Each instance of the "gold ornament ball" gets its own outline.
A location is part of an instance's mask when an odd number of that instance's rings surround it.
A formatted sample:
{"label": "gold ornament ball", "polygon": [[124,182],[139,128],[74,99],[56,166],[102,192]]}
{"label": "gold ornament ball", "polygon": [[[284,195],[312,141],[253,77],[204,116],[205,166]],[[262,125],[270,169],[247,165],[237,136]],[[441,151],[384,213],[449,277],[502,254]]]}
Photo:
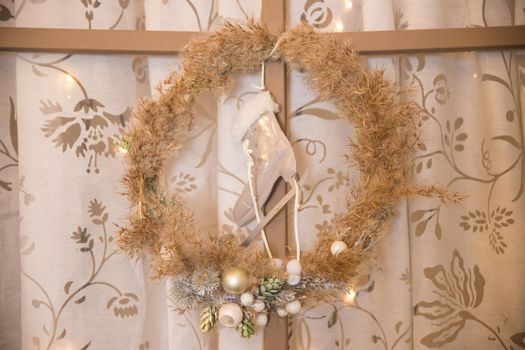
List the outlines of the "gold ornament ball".
{"label": "gold ornament ball", "polygon": [[241,294],[247,290],[249,286],[249,278],[248,273],[244,270],[239,268],[233,267],[235,268],[230,268],[224,271],[221,283],[223,288],[227,293],[232,294]]}

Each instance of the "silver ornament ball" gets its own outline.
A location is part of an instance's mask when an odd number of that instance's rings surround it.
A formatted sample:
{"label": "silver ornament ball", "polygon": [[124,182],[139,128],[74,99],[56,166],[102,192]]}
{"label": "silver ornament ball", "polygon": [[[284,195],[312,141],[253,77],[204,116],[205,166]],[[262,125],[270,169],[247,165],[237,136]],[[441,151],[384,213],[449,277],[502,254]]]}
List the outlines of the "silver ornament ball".
{"label": "silver ornament ball", "polygon": [[249,306],[253,304],[254,300],[254,295],[250,293],[244,292],[246,293],[241,294],[240,300],[242,305],[247,306]]}

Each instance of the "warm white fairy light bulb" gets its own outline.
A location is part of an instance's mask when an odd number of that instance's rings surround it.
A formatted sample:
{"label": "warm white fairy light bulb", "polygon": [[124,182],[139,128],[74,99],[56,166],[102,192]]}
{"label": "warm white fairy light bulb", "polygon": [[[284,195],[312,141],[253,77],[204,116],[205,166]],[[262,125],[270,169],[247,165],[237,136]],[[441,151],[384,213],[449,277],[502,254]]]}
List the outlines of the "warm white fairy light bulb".
{"label": "warm white fairy light bulb", "polygon": [[121,137],[120,139],[114,141],[114,146],[115,144],[116,149],[119,153],[124,154],[124,155],[128,153],[128,150],[130,146],[130,139],[125,137]]}
{"label": "warm white fairy light bulb", "polygon": [[355,300],[356,294],[356,293],[353,289],[349,289],[345,294],[344,298],[344,302],[348,304],[353,304]]}
{"label": "warm white fairy light bulb", "polygon": [[63,92],[65,93],[66,99],[70,100],[72,98],[72,94],[71,93],[73,90],[75,83],[74,77],[68,74],[64,74],[66,75],[61,75],[61,77],[58,82],[62,85]]}
{"label": "warm white fairy light bulb", "polygon": [[75,81],[72,75],[67,74],[63,76],[64,78],[64,84],[66,88],[72,88],[74,86],[75,82]]}
{"label": "warm white fairy light bulb", "polygon": [[345,2],[345,6],[346,10],[350,11],[353,7],[353,3],[352,0],[346,0]]}
{"label": "warm white fairy light bulb", "polygon": [[342,32],[344,30],[344,26],[342,21],[341,20],[337,20],[333,23],[335,23],[335,29],[333,29],[337,32]]}

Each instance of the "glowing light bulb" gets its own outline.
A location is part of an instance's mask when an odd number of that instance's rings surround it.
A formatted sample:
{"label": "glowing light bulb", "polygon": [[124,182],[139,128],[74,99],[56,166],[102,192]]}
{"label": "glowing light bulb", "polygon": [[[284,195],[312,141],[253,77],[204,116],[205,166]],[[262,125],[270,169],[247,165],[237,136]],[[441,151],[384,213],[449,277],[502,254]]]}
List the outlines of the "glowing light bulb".
{"label": "glowing light bulb", "polygon": [[67,74],[65,76],[65,82],[68,86],[72,86],[74,83],[75,82],[73,77],[71,75]]}
{"label": "glowing light bulb", "polygon": [[353,289],[349,289],[345,294],[344,298],[344,302],[348,304],[353,304],[355,300],[356,294],[356,293]]}
{"label": "glowing light bulb", "polygon": [[122,154],[127,154],[130,146],[130,139],[125,137],[120,138],[122,139],[112,141],[114,145],[113,147],[116,147],[116,151],[117,151]]}
{"label": "glowing light bulb", "polygon": [[477,78],[477,73],[474,73],[473,76],[473,78]]}
{"label": "glowing light bulb", "polygon": [[337,32],[342,32],[344,28],[344,26],[341,20],[337,20],[336,22],[335,20],[335,29],[333,29]]}
{"label": "glowing light bulb", "polygon": [[346,10],[350,11],[353,7],[353,3],[352,0],[346,0],[345,2],[345,6]]}

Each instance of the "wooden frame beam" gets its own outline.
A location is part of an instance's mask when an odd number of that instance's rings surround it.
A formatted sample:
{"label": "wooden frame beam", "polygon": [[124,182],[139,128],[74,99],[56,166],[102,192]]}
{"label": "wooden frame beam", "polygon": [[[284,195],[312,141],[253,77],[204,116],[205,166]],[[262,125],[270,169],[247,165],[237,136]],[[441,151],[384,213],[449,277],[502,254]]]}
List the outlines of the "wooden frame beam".
{"label": "wooden frame beam", "polygon": [[[176,54],[194,37],[206,34],[199,32],[142,31],[112,30],[56,29],[43,28],[0,28],[0,51],[37,52],[56,52],[106,54],[145,54],[149,55]],[[513,49],[525,48],[525,26],[505,26],[499,27],[456,28],[391,31],[354,32],[336,33],[337,37],[346,40],[350,40],[356,50],[365,55],[410,53],[417,52],[434,52]]]}
{"label": "wooden frame beam", "polygon": [[43,28],[0,28],[0,51],[35,52],[56,52],[102,54],[147,54],[151,55],[172,54],[178,53],[192,38],[201,33],[195,32],[144,31],[112,30],[59,29]]}
{"label": "wooden frame beam", "polygon": [[[271,93],[275,100],[280,105],[280,110],[277,114],[278,120],[284,132],[287,134],[288,120],[287,122],[286,69],[284,62],[272,62],[266,65],[266,79],[265,83],[266,87]],[[286,206],[267,226],[267,232],[272,232],[268,236],[268,241],[274,256],[282,259],[286,261],[288,242],[288,209]],[[288,350],[288,322],[287,318],[280,318],[274,313],[270,318],[269,323],[264,329],[263,342],[263,350]],[[286,13],[285,0],[263,0],[261,12],[261,22],[271,27],[284,31],[286,23],[285,14]],[[272,208],[287,192],[287,184],[281,179],[275,186],[271,195],[268,201],[267,207]]]}
{"label": "wooden frame beam", "polygon": [[350,40],[356,50],[365,55],[384,54],[422,53],[489,50],[504,50],[525,48],[525,26],[504,26],[498,27],[451,28],[392,31],[378,31],[347,33],[336,33],[337,37]]}

